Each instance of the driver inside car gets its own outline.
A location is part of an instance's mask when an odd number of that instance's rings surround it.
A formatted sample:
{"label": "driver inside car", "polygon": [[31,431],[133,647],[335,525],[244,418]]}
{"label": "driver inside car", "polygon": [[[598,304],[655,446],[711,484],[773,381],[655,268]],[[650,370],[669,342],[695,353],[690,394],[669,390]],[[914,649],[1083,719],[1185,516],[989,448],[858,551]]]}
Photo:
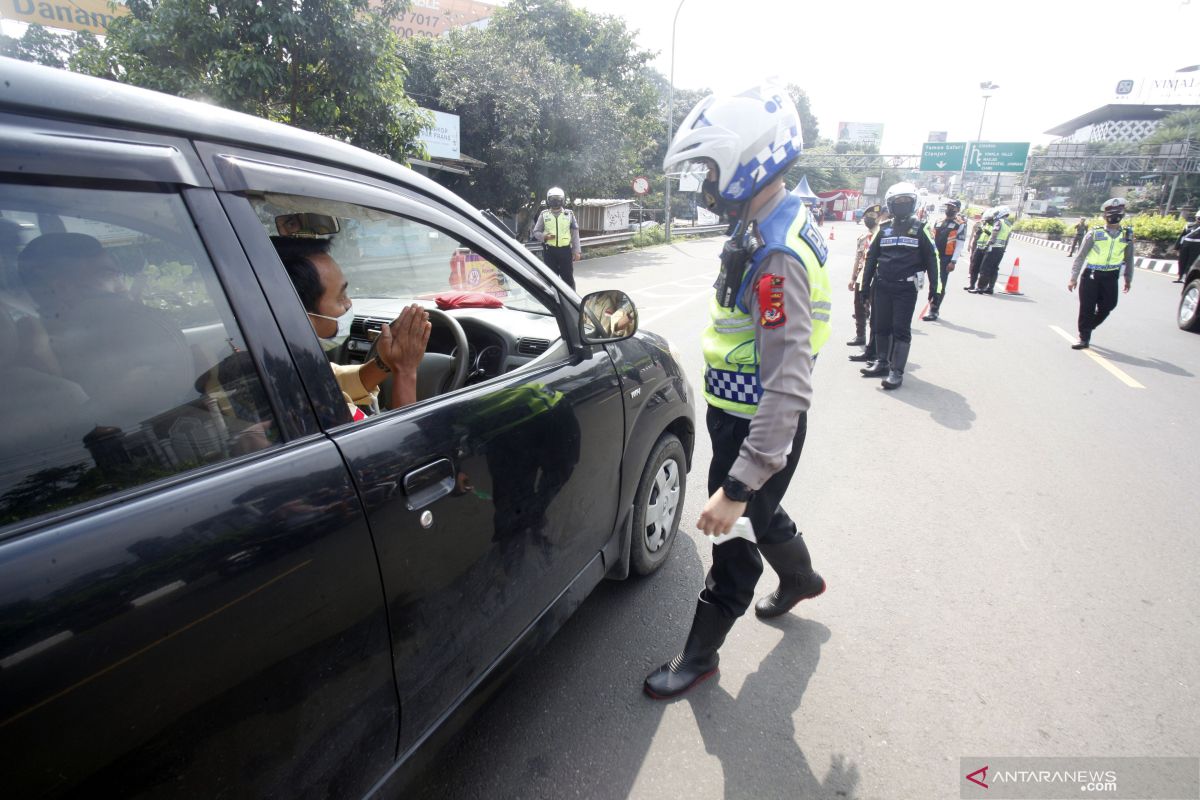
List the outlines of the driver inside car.
{"label": "driver inside car", "polygon": [[[330,364],[355,421],[367,416],[360,406],[371,406],[377,398],[380,384],[391,374],[392,378],[389,408],[395,409],[416,402],[417,371],[425,351],[431,329],[428,312],[415,302],[404,309],[392,324],[383,326],[376,341],[377,357],[365,363],[357,365]],[[273,236],[272,241],[306,311],[317,336],[338,346],[348,337],[353,316],[351,299],[347,295],[348,283],[339,265],[329,254],[332,239],[324,238]]]}

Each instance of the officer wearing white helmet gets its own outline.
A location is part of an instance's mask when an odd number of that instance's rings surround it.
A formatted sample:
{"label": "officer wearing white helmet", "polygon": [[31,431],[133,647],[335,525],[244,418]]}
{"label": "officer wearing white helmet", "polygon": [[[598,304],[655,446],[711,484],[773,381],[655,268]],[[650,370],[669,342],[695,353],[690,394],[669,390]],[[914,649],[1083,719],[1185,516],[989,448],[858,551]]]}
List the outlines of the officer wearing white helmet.
{"label": "officer wearing white helmet", "polygon": [[982,214],[979,222],[974,225],[969,251],[970,255],[969,270],[969,284],[963,289],[969,292],[975,293],[983,260],[987,250],[987,244],[991,237],[994,218],[994,209],[988,207]]}
{"label": "officer wearing white helmet", "polygon": [[890,221],[881,226],[868,251],[864,282],[872,293],[872,334],[876,342],[876,360],[867,364],[861,371],[864,377],[886,376],[882,382],[883,389],[894,390],[901,386],[911,344],[911,324],[916,305],[921,273],[928,275],[931,296],[936,296],[941,290],[937,251],[925,225],[916,218],[917,189],[912,183],[902,182],[889,187],[885,195],[885,201],[892,216]]}
{"label": "officer wearing white helmet", "polygon": [[546,205],[534,226],[532,233],[533,238],[544,243],[543,254],[545,263],[571,287],[575,288],[573,273],[573,263],[581,258],[581,247],[577,220],[569,209],[564,209],[565,195],[561,188],[553,187],[547,192]]}
{"label": "officer wearing white helmet", "polygon": [[741,516],[749,518],[756,542],[737,537],[713,547],[713,559],[683,651],[646,678],[644,691],[656,700],[680,695],[717,671],[718,650],[736,619],[750,606],[764,557],[780,576],[779,588],[755,604],[758,617],[774,617],[825,591],[825,581],[815,572],[803,537],[780,503],[796,468],[804,444],[814,358],[830,334],[831,290],[825,267],[827,248],[800,196],[786,192],[783,175],[802,151],[801,118],[784,88],[766,84],[735,95],[705,97],[687,116],[665,154],[664,169],[670,171],[687,162],[707,169],[706,193],[718,198],[726,211],[736,211],[737,225],[721,254],[721,268],[701,343],[705,360],[704,393],[713,452],[708,478],[709,496],[697,526],[710,537],[728,533]]}
{"label": "officer wearing white helmet", "polygon": [[993,294],[999,271],[1000,264],[1004,256],[1012,229],[1009,219],[1011,212],[1007,206],[1001,205],[994,210],[991,236],[987,241],[985,254],[981,263],[979,282],[974,294]]}
{"label": "officer wearing white helmet", "polygon": [[1106,225],[1088,232],[1074,261],[1068,290],[1073,291],[1079,283],[1081,271],[1086,264],[1079,293],[1078,340],[1071,349],[1084,349],[1089,347],[1092,333],[1117,305],[1119,277],[1124,270],[1124,292],[1129,293],[1134,269],[1133,227],[1121,228],[1120,223],[1125,216],[1126,204],[1125,198],[1111,198],[1101,206]]}

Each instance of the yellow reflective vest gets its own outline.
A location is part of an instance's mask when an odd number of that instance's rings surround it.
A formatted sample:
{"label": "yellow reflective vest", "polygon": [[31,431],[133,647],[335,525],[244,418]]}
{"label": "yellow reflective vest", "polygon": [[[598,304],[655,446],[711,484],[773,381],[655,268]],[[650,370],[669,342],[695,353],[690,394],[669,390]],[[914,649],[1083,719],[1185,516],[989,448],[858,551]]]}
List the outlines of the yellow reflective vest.
{"label": "yellow reflective vest", "polygon": [[1092,269],[1102,271],[1117,270],[1124,266],[1126,249],[1132,244],[1132,228],[1126,227],[1115,237],[1108,233],[1107,228],[1097,228],[1092,231],[1092,245],[1087,257],[1087,266]]}
{"label": "yellow reflective vest", "polygon": [[564,209],[557,216],[551,210],[543,210],[542,215],[543,229],[545,233],[545,245],[556,247],[566,247],[571,245],[571,228],[572,216],[570,212]]}
{"label": "yellow reflective vest", "polygon": [[707,403],[721,409],[745,416],[754,415],[762,394],[758,379],[758,356],[756,348],[756,320],[750,313],[745,299],[751,283],[763,261],[772,253],[781,251],[792,256],[806,268],[810,291],[811,321],[810,347],[814,358],[830,336],[832,296],[828,274],[824,266],[828,251],[820,234],[811,223],[809,211],[797,196],[789,194],[759,227],[758,232],[764,243],[755,252],[748,265],[733,308],[722,307],[714,295],[710,300],[710,323],[702,335],[702,351],[705,359],[704,396]]}

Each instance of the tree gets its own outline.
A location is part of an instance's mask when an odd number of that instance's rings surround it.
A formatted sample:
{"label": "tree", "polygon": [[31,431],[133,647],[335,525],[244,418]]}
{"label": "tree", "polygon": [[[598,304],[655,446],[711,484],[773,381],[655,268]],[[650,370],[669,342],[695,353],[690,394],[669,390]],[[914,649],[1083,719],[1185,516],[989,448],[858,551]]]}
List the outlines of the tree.
{"label": "tree", "polygon": [[403,92],[404,67],[397,54],[398,38],[388,23],[408,6],[402,0],[128,0],[129,15],[114,19],[104,42],[82,47],[72,60],[73,69],[177,95],[210,101],[222,106],[321,133],[397,159],[422,151],[416,137],[429,120]]}
{"label": "tree", "polygon": [[7,56],[51,67],[62,69],[67,67],[70,59],[80,48],[95,45],[96,39],[91,32],[81,31],[68,35],[61,35],[41,25],[30,24],[20,39],[0,34],[0,55]]}
{"label": "tree", "polygon": [[487,163],[467,178],[438,178],[477,205],[516,213],[524,230],[545,191],[554,184],[563,187],[571,197],[628,195],[628,183],[655,145],[653,131],[657,126],[657,95],[644,74],[650,53],[639,50],[622,20],[577,9],[566,3],[543,0],[516,0],[496,13],[487,28],[459,30],[436,40],[405,40],[401,55],[410,68],[405,90],[439,108],[459,115],[461,150]]}

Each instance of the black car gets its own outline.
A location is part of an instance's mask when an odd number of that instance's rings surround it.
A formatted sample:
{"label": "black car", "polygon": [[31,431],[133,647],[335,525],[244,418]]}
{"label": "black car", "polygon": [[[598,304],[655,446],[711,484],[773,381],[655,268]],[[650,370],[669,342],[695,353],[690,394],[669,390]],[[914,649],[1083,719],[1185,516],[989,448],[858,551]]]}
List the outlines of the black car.
{"label": "black car", "polygon": [[[691,389],[665,339],[636,330],[636,309],[619,290],[579,297],[476,209],[406,167],[335,141],[207,105],[0,58],[0,410],[0,741],[6,796],[349,797],[393,794],[442,736],[467,717],[519,658],[544,643],[601,580],[653,572],[666,558],[678,526],[694,435]],[[389,409],[386,391],[350,397],[337,374],[363,371],[379,330],[414,300],[432,309],[434,328],[420,369],[417,403]],[[279,238],[322,239],[344,272],[354,314],[346,338],[320,340],[276,249]]]}
{"label": "black car", "polygon": [[1183,277],[1183,286],[1180,301],[1177,312],[1177,324],[1180,329],[1193,332],[1200,332],[1200,258],[1196,258]]}

